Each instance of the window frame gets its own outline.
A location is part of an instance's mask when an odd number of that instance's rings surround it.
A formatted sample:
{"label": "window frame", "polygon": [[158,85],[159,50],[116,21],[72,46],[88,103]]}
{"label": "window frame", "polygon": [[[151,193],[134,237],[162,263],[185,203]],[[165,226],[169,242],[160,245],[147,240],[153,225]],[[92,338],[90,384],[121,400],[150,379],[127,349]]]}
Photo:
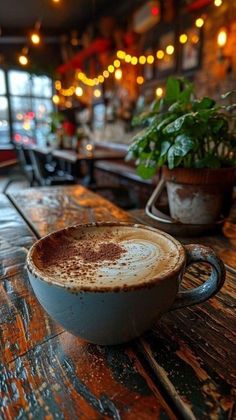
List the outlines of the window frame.
{"label": "window frame", "polygon": [[[16,97],[23,99],[28,99],[30,102],[30,106],[33,112],[33,100],[43,100],[50,101],[52,105],[52,111],[54,111],[55,107],[52,101],[53,91],[53,79],[45,74],[36,75],[36,74],[28,72],[25,68],[25,70],[21,69],[10,68],[8,69],[0,69],[3,71],[6,89],[5,94],[1,94],[0,96],[6,98],[8,105],[8,109],[7,113],[9,125],[9,141],[8,145],[14,144],[14,133],[13,124],[18,121],[13,117],[13,111],[12,98]],[[23,95],[21,94],[12,94],[10,91],[10,72],[13,71],[28,73],[30,77],[30,94]],[[33,76],[45,76],[49,78],[51,82],[51,96],[41,96],[33,94]],[[42,122],[44,120],[36,118],[36,111],[35,113],[34,120],[34,124],[33,135],[36,142],[37,142],[36,132],[37,128]],[[6,148],[7,144],[2,145]],[[0,147],[1,148],[1,143]]]}

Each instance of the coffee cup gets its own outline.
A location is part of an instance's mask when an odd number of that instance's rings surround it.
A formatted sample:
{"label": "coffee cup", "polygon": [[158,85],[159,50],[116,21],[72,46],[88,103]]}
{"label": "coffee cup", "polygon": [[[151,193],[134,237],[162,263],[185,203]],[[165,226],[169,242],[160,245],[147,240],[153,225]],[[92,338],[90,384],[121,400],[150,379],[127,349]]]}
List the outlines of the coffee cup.
{"label": "coffee cup", "polygon": [[[111,222],[72,226],[52,233],[37,241],[31,248],[27,256],[27,268],[30,282],[37,298],[49,315],[71,333],[89,342],[102,345],[120,344],[139,336],[153,326],[162,315],[169,311],[204,302],[219,291],[225,281],[225,269],[223,263],[210,248],[200,245],[183,245],[168,234],[148,226],[128,223]],[[205,283],[194,289],[183,291],[179,290],[184,272],[189,265],[198,262],[205,262],[211,264],[211,274]]]}

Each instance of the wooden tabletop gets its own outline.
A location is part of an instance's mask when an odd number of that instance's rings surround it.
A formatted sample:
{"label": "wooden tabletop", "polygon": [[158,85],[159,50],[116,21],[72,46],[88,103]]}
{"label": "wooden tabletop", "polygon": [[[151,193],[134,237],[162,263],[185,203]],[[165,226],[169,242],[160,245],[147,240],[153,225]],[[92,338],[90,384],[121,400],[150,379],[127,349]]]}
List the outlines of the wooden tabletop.
{"label": "wooden tabletop", "polygon": [[123,159],[125,155],[126,154],[122,151],[102,150],[96,150],[96,148],[93,152],[89,153],[76,153],[75,151],[71,150],[54,150],[52,153],[53,156],[67,161],[71,163],[75,163],[82,160],[96,160],[117,159]]}
{"label": "wooden tabletop", "polygon": [[[106,220],[136,220],[131,216],[100,197],[79,186],[71,187],[34,188],[9,196],[0,195],[0,253],[1,257],[0,290],[0,418],[7,419],[17,418],[46,419],[144,419],[231,419],[234,414],[235,388],[235,324],[234,319],[235,273],[227,270],[226,284],[217,296],[198,306],[179,310],[163,316],[154,329],[138,339],[126,345],[109,347],[90,345],[65,331],[47,315],[37,301],[30,286],[24,266],[27,250],[36,239],[56,229],[72,224]],[[205,275],[203,269],[195,266],[185,275],[184,284],[193,287],[201,283]],[[217,235],[217,251],[224,247],[224,238]],[[212,235],[206,242],[214,247],[216,241]]]}

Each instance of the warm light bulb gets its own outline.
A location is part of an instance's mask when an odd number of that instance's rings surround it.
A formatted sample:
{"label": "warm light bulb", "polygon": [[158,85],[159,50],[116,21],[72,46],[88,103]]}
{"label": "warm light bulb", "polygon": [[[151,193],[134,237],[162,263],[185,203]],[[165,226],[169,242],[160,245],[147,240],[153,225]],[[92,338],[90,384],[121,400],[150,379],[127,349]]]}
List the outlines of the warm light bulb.
{"label": "warm light bulb", "polygon": [[97,98],[101,97],[101,91],[99,89],[95,89],[93,94],[95,94],[93,95]]}
{"label": "warm light bulb", "polygon": [[59,105],[60,99],[58,95],[57,95],[53,95],[52,99],[53,103],[57,105],[58,103]]}
{"label": "warm light bulb", "polygon": [[117,57],[120,59],[125,59],[126,53],[124,51],[120,50],[118,50],[117,53]]}
{"label": "warm light bulb", "polygon": [[154,56],[152,55],[148,55],[147,58],[147,62],[148,64],[152,64],[154,61]]}
{"label": "warm light bulb", "polygon": [[203,27],[204,23],[205,23],[203,18],[199,18],[195,20],[195,26],[199,28]]}
{"label": "warm light bulb", "polygon": [[108,78],[109,77],[109,73],[106,69],[104,72],[103,70],[103,74],[104,78]]}
{"label": "warm light bulb", "polygon": [[116,69],[115,74],[115,79],[120,80],[122,79],[122,70],[120,69]]}
{"label": "warm light bulb", "polygon": [[78,86],[77,88],[76,86],[75,92],[76,96],[81,97],[83,95],[83,91],[82,87]]}
{"label": "warm light bulb", "polygon": [[61,1],[59,0],[52,0],[54,4],[55,3],[59,3]]}
{"label": "warm light bulb", "polygon": [[156,95],[157,97],[161,97],[163,94],[163,88],[159,87],[156,89]]}
{"label": "warm light bulb", "polygon": [[41,40],[39,34],[37,33],[33,33],[31,36],[31,42],[36,45],[37,45],[39,44]]}
{"label": "warm light bulb", "polygon": [[138,61],[138,58],[134,56],[131,58],[131,64],[133,65],[137,65]]}
{"label": "warm light bulb", "polygon": [[108,71],[109,73],[113,73],[114,71],[115,70],[113,65],[109,65],[108,67]]}
{"label": "warm light bulb", "polygon": [[115,59],[113,63],[114,67],[119,68],[120,66],[120,62],[117,58],[116,61]]}
{"label": "warm light bulb", "polygon": [[104,76],[103,75],[99,75],[98,78],[99,83],[103,83],[104,81]]}
{"label": "warm light bulb", "polygon": [[28,58],[24,55],[23,54],[19,56],[18,60],[21,65],[26,66],[28,63]]}
{"label": "warm light bulb", "polygon": [[163,59],[165,54],[163,50],[158,50],[156,54],[157,58],[159,59]]}
{"label": "warm light bulb", "polygon": [[214,0],[214,4],[216,7],[220,7],[222,4],[222,0]]}
{"label": "warm light bulb", "polygon": [[185,44],[188,40],[188,38],[187,34],[184,33],[179,36],[179,40],[181,44]]}
{"label": "warm light bulb", "polygon": [[139,63],[142,65],[146,63],[146,57],[142,55],[142,56],[139,57]]}
{"label": "warm light bulb", "polygon": [[174,46],[172,45],[168,45],[166,48],[166,52],[168,55],[172,55],[174,52]]}
{"label": "warm light bulb", "polygon": [[132,58],[130,54],[126,54],[124,59],[126,63],[130,63],[132,59]]}
{"label": "warm light bulb", "polygon": [[218,34],[217,39],[217,43],[220,48],[224,47],[227,42],[227,33],[225,29],[221,29]]}
{"label": "warm light bulb", "polygon": [[142,76],[138,76],[136,80],[137,82],[137,84],[142,85],[144,82],[144,78]]}
{"label": "warm light bulb", "polygon": [[192,34],[191,41],[193,44],[197,44],[199,42],[199,38],[198,35],[194,34],[193,36]]}
{"label": "warm light bulb", "polygon": [[59,80],[55,81],[55,88],[58,90],[62,89],[61,88],[61,82],[62,81]]}

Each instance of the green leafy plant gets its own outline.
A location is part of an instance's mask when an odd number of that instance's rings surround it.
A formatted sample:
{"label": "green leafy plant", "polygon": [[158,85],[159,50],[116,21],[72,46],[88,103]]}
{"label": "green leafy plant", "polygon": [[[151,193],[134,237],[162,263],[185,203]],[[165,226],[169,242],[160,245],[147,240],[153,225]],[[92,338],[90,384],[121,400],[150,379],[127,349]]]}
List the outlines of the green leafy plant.
{"label": "green leafy plant", "polygon": [[[134,137],[127,156],[127,160],[135,158],[137,163],[137,173],[144,178],[150,178],[155,174],[156,169],[168,164],[169,170],[177,167],[192,168],[218,168],[236,165],[236,121],[233,112],[236,105],[225,106],[216,104],[214,100],[208,97],[197,99],[194,90],[194,85],[185,79],[171,77],[167,80],[165,96],[152,104],[150,111],[137,116],[133,120],[133,126],[144,126],[143,130]],[[229,92],[222,97],[227,98],[236,92]]]}

